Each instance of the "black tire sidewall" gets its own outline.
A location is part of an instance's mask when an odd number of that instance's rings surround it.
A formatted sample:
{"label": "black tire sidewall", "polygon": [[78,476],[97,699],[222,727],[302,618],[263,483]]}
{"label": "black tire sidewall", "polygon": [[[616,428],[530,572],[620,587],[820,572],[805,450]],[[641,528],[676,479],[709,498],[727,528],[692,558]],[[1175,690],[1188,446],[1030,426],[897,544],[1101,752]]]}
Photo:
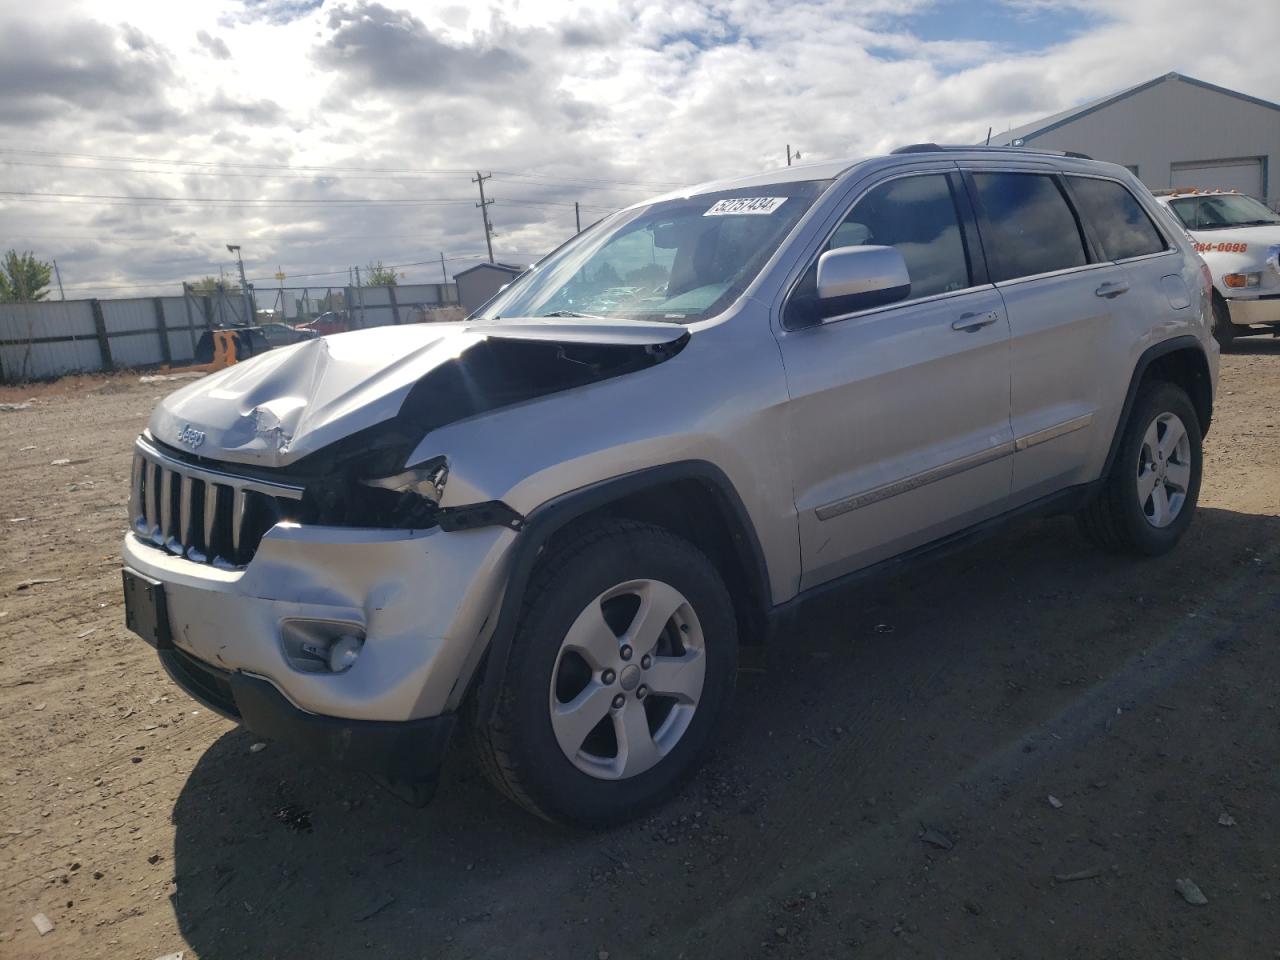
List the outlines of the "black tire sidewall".
{"label": "black tire sidewall", "polygon": [[[1123,440],[1112,475],[1112,483],[1117,485],[1117,502],[1121,507],[1119,519],[1132,546],[1141,553],[1153,555],[1165,552],[1179,540],[1191,522],[1197,505],[1202,476],[1203,459],[1201,429],[1197,414],[1185,391],[1170,383],[1158,382],[1144,389],[1138,398]],[[1173,413],[1182,421],[1189,437],[1191,458],[1191,476],[1185,500],[1178,517],[1166,527],[1157,528],[1148,521],[1138,502],[1137,481],[1137,464],[1144,436],[1152,421],[1164,413]]]}
{"label": "black tire sidewall", "polygon": [[1228,306],[1223,299],[1215,295],[1213,299],[1212,306],[1214,323],[1213,334],[1219,345],[1220,349],[1225,349],[1231,346],[1236,336],[1236,331],[1232,323]]}
{"label": "black tire sidewall", "polygon": [[[543,813],[553,819],[589,825],[606,825],[629,819],[669,795],[693,772],[712,741],[736,680],[737,632],[732,606],[724,584],[706,557],[686,542],[658,529],[637,527],[624,535],[604,538],[571,555],[529,607],[516,635],[504,680],[503,712],[521,785]],[[706,667],[703,691],[690,725],[674,748],[655,767],[635,777],[617,781],[597,779],[577,769],[560,748],[550,723],[549,701],[552,673],[564,637],[577,616],[601,593],[623,582],[645,578],[665,582],[685,595],[699,621],[704,638]]]}

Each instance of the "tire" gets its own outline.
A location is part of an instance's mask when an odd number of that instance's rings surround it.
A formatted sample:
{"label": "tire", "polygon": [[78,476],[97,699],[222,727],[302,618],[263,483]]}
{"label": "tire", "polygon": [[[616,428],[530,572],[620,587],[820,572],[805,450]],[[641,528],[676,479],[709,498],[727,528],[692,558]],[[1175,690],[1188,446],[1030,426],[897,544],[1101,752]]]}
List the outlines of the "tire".
{"label": "tire", "polygon": [[1228,350],[1235,341],[1237,332],[1230,318],[1229,309],[1224,299],[1215,292],[1212,299],[1213,323],[1213,335],[1222,351]]}
{"label": "tire", "polygon": [[700,764],[712,743],[732,696],[737,666],[737,627],[729,594],[710,560],[692,545],[658,526],[613,519],[591,526],[541,560],[532,575],[492,717],[470,717],[472,740],[482,769],[503,793],[529,811],[549,821],[586,826],[606,826],[631,820],[673,794]]}
{"label": "tire", "polygon": [[1202,469],[1201,429],[1196,412],[1185,390],[1171,383],[1152,380],[1141,387],[1125,429],[1113,466],[1098,495],[1079,515],[1083,531],[1097,545],[1111,552],[1153,556],[1167,552],[1175,545],[1190,524],[1198,499]]}

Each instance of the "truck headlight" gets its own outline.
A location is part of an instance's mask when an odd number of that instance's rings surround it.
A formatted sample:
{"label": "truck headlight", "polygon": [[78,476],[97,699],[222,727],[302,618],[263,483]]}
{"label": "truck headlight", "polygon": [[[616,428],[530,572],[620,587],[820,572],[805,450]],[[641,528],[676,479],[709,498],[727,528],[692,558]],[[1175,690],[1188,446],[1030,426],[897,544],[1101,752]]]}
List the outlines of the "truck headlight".
{"label": "truck headlight", "polygon": [[1261,281],[1261,272],[1252,272],[1250,273],[1232,273],[1223,275],[1223,281],[1225,286],[1238,289],[1258,287]]}

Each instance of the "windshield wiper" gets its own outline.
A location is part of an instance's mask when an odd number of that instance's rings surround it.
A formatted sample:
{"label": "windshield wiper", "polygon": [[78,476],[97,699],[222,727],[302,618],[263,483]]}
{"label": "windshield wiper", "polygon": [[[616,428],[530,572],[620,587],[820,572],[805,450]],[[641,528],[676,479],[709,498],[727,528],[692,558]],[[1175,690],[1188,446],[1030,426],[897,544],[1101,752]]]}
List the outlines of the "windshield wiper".
{"label": "windshield wiper", "polygon": [[1243,221],[1233,224],[1230,226],[1245,227],[1263,225],[1271,225],[1280,223],[1280,220],[1274,219],[1254,219],[1256,220]]}
{"label": "windshield wiper", "polygon": [[564,310],[558,310],[543,314],[539,317],[548,318],[576,318],[599,319],[607,319],[597,315],[595,315]]}

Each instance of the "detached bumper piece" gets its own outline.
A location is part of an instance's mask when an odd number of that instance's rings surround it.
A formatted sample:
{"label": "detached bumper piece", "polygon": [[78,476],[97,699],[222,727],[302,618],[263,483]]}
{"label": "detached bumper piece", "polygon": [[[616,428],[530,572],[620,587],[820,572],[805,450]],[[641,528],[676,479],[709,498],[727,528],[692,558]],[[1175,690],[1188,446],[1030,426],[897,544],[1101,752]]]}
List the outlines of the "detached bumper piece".
{"label": "detached bumper piece", "polygon": [[403,799],[419,804],[429,802],[438,782],[439,773],[455,724],[455,716],[449,715],[400,722],[356,720],[311,714],[292,705],[271,683],[259,678],[215,668],[175,647],[158,650],[161,661],[171,678],[196,700],[217,713],[237,721],[253,733],[300,750],[330,764],[371,774]]}

